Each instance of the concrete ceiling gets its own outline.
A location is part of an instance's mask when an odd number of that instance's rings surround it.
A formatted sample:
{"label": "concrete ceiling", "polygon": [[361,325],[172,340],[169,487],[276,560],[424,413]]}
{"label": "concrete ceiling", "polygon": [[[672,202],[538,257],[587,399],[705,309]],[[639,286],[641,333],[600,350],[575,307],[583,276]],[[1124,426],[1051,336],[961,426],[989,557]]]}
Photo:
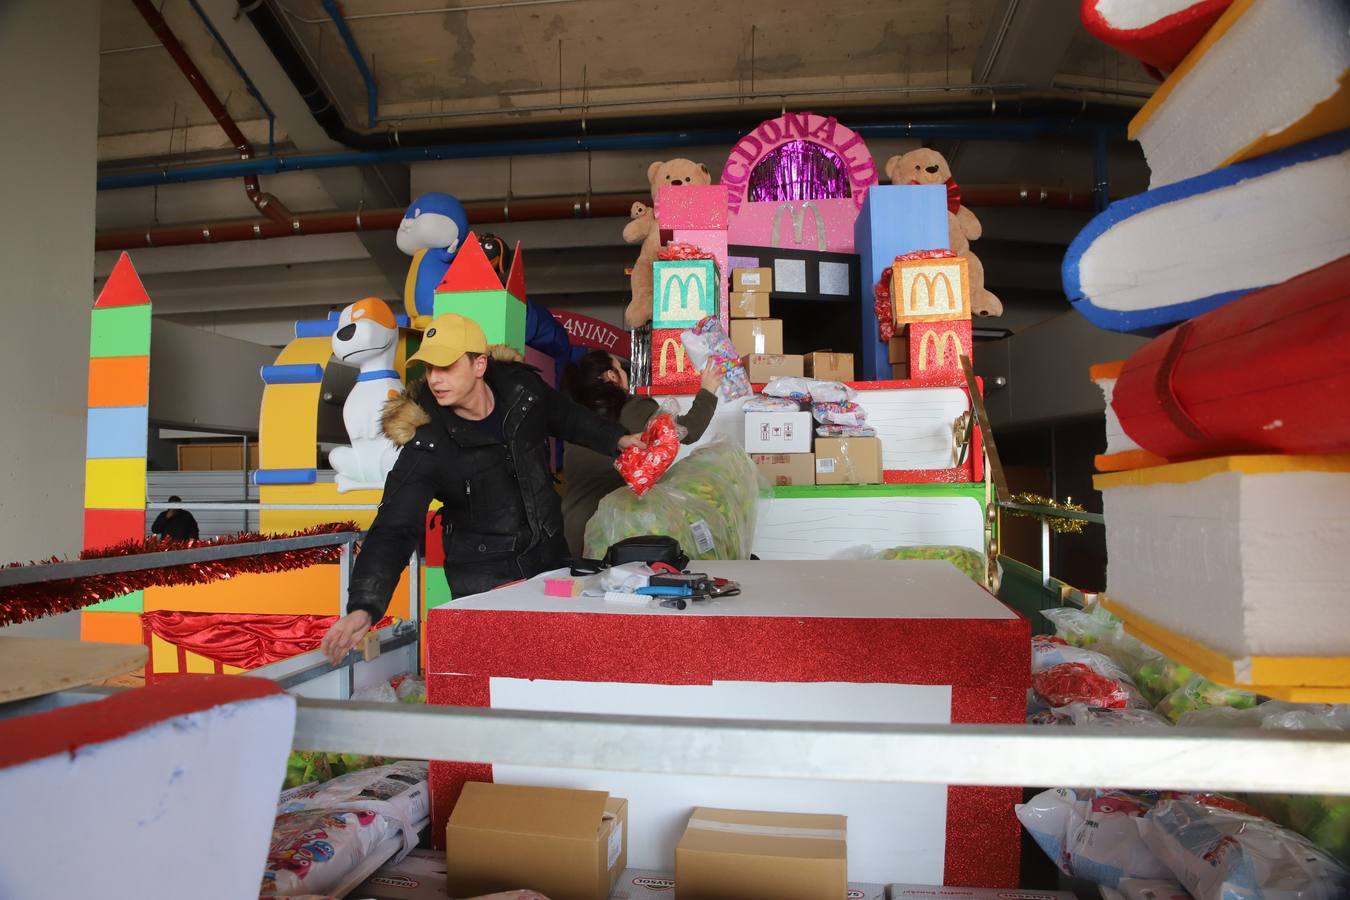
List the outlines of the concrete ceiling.
{"label": "concrete ceiling", "polygon": [[[1088,100],[1127,110],[1141,103],[1151,86],[1138,64],[1091,40],[1077,21],[1077,0],[838,0],[827,5],[791,0],[689,0],[679,8],[627,0],[487,0],[429,14],[404,14],[440,4],[433,0],[345,0],[340,7],[379,88],[377,131],[566,122],[574,134],[582,118],[724,112],[747,108],[836,109],[897,107],[915,103],[1034,94]],[[397,298],[406,264],[387,233],[138,251],[134,255],[166,316],[268,343],[284,340],[283,320],[372,294]],[[400,206],[422,190],[443,189],[472,200],[645,191],[646,162],[678,155],[706,161],[716,175],[729,147],[480,160],[375,169],[346,169],[264,178],[264,186],[296,212]],[[100,166],[104,173],[229,158],[232,150],[219,127],[129,0],[105,0],[101,8]],[[162,15],[259,152],[295,153],[340,150],[316,125],[294,88],[233,0],[197,0],[276,115],[271,124],[189,0],[164,0]],[[616,319],[625,295],[624,261],[636,253],[619,239],[622,220],[492,227],[512,240],[518,230],[540,259],[530,270],[532,296]],[[1056,255],[1086,218],[1083,212],[1001,209],[986,212],[985,263],[992,289],[1054,305],[1057,299]],[[960,181],[971,184],[1023,183],[1088,192],[1094,179],[1090,150],[1082,140],[1048,139],[1032,142],[970,141],[940,143]],[[221,181],[102,192],[97,213],[99,230],[258,217],[238,182]],[[367,131],[367,93],[353,59],[319,0],[268,0],[351,129]],[[1110,149],[1113,193],[1141,191],[1148,178],[1138,150],[1121,142]],[[879,162],[915,143],[868,142]],[[98,270],[106,275],[114,255],[102,254]],[[1006,325],[1023,321],[1011,310]]]}

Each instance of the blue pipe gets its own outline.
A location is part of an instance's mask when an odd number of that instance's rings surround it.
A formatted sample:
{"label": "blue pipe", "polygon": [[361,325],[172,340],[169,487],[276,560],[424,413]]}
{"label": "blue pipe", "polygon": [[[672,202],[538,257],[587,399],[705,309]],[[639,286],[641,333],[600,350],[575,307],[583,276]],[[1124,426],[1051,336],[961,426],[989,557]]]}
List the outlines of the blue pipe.
{"label": "blue pipe", "polygon": [[[494,142],[273,157],[195,166],[185,166],[131,174],[103,176],[97,180],[98,191],[237,178],[249,175],[267,175],[295,171],[441,160],[621,150],[654,150],[717,144],[734,144],[745,134],[738,129]],[[889,138],[1031,140],[1054,133],[1085,137],[1104,132],[1103,140],[1124,128],[1055,119],[1032,119],[1018,121],[877,123],[855,126],[851,129],[866,138]]]}
{"label": "blue pipe", "polygon": [[274,154],[274,133],[275,115],[247,74],[197,0],[187,0],[244,83],[247,91],[254,98],[268,118],[268,155]]}
{"label": "blue pipe", "polygon": [[378,114],[378,92],[374,77],[367,65],[346,20],[343,16],[336,0],[323,0],[322,5],[333,21],[347,48],[365,84],[368,104],[368,118],[367,127],[372,129],[376,127]]}

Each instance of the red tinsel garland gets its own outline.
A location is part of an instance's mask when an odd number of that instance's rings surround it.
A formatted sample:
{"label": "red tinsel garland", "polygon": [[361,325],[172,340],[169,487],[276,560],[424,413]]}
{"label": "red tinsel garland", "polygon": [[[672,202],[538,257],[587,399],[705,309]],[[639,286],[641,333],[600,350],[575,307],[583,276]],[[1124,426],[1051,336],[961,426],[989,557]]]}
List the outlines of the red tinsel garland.
{"label": "red tinsel garland", "polygon": [[715,259],[714,255],[692,244],[672,242],[659,249],[657,258],[662,261],[681,260]]}
{"label": "red tinsel garland", "polygon": [[893,337],[895,330],[891,292],[892,274],[893,268],[886,268],[874,288],[875,310],[878,321],[880,341],[887,344]]}
{"label": "red tinsel garland", "polygon": [[[107,599],[150,587],[205,583],[229,578],[238,574],[279,572],[302,568],[337,559],[341,551],[340,545],[333,545],[127,572],[0,587],[0,626],[76,610]],[[122,556],[143,555],[214,546],[241,544],[280,539],[354,531],[360,528],[353,522],[326,524],[287,534],[242,533],[206,541],[165,539],[135,540],[83,551],[79,558],[85,560]],[[63,562],[53,557],[40,563],[26,564],[36,566]],[[11,563],[4,568],[21,567],[24,563]]]}
{"label": "red tinsel garland", "polygon": [[917,260],[940,259],[945,259],[956,258],[957,254],[950,249],[940,248],[915,251],[895,257],[895,262]]}

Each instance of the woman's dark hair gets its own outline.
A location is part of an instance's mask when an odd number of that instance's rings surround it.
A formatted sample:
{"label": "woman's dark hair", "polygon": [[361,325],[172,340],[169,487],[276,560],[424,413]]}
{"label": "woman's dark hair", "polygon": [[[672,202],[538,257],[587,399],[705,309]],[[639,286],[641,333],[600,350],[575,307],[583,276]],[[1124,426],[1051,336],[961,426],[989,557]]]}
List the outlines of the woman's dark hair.
{"label": "woman's dark hair", "polygon": [[563,380],[564,389],[575,401],[597,413],[615,421],[619,419],[622,408],[629,398],[626,392],[605,378],[606,373],[612,370],[614,365],[613,357],[606,351],[597,349],[588,352],[578,360],[566,367]]}

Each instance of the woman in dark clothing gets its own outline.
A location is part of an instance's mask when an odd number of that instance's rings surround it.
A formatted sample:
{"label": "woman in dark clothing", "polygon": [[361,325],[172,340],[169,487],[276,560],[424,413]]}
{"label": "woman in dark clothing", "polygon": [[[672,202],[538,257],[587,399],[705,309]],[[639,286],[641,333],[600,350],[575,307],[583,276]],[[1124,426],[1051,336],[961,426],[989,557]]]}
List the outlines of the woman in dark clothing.
{"label": "woman in dark clothing", "polygon": [[[564,387],[576,402],[622,425],[628,433],[640,433],[659,409],[658,403],[650,397],[629,396],[629,375],[618,358],[602,350],[593,350],[569,367]],[[587,448],[569,443],[565,447],[563,471],[567,489],[562,502],[565,535],[569,550],[576,557],[584,556],[584,529],[605,495],[625,484],[614,466],[614,460]],[[710,363],[702,373],[701,386],[689,411],[676,420],[687,432],[682,442],[690,445],[703,436],[717,404],[717,390],[722,380],[722,372]]]}

